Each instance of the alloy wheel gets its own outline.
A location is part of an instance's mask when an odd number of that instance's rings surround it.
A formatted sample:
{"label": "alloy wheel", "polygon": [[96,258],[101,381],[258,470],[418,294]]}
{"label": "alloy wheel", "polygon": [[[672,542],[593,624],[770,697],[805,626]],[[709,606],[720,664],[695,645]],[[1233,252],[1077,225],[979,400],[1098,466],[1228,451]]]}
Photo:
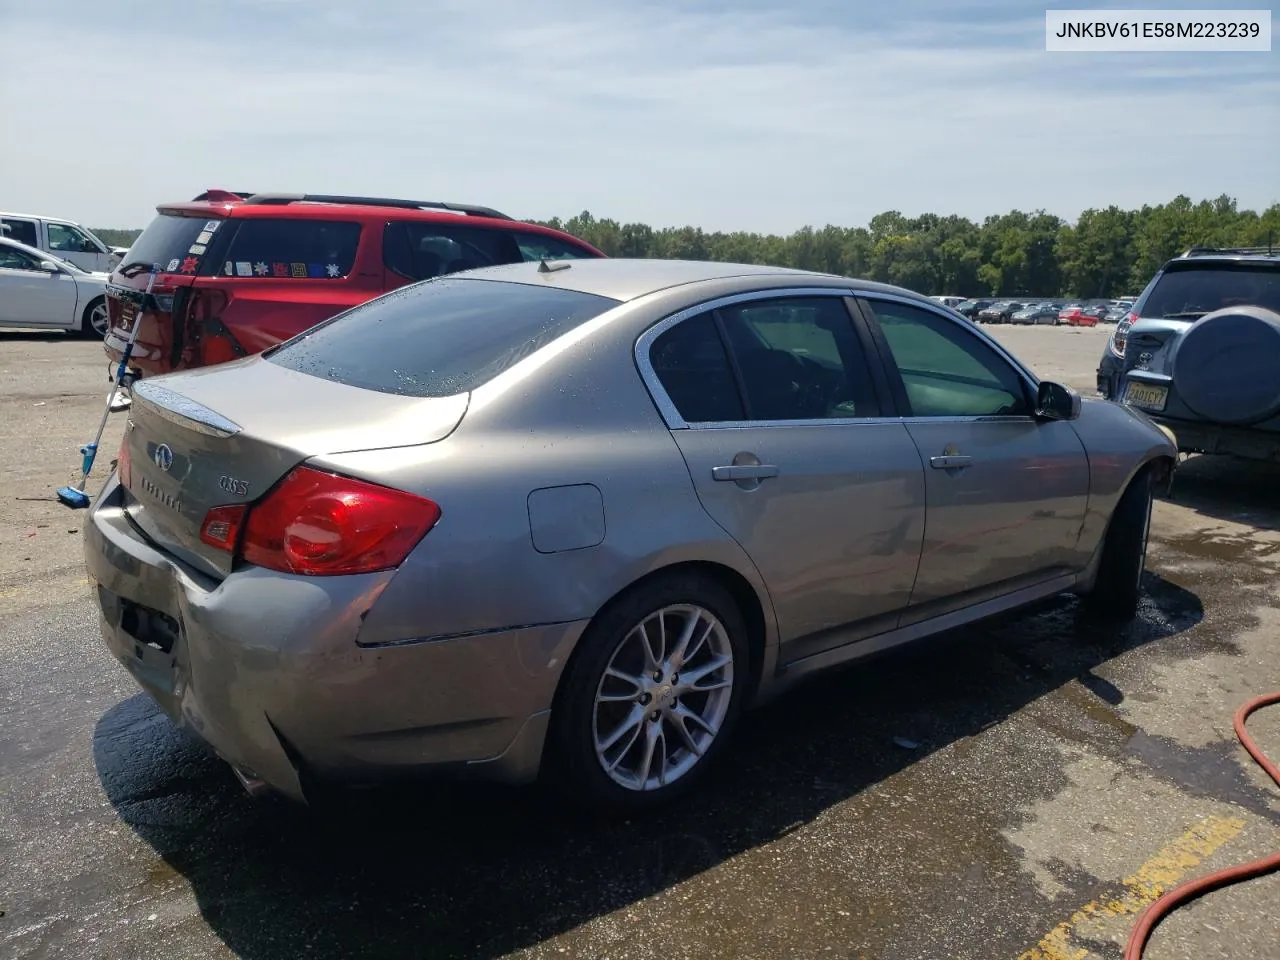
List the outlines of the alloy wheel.
{"label": "alloy wheel", "polygon": [[652,791],[671,785],[695,767],[717,737],[728,715],[734,687],[734,654],[725,626],[711,611],[694,604],[675,604],[651,613],[626,633],[613,652],[596,689],[593,712],[593,732],[596,757],[611,781],[631,791]]}

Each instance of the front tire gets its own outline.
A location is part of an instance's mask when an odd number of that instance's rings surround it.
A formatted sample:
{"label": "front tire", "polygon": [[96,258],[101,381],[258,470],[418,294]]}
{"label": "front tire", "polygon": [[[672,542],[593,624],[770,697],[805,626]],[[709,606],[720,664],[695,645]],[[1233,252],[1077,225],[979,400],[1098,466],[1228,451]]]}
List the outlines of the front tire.
{"label": "front tire", "polygon": [[658,807],[695,786],[720,752],[737,720],[749,671],[749,648],[744,617],[729,592],[714,579],[698,573],[682,573],[645,582],[607,607],[588,628],[566,671],[553,712],[548,773],[552,785],[576,803],[597,812],[620,815],[639,813]]}
{"label": "front tire", "polygon": [[1122,495],[1112,516],[1104,543],[1097,581],[1093,590],[1086,598],[1088,606],[1097,614],[1111,619],[1126,620],[1135,617],[1141,593],[1141,579],[1145,568],[1153,495],[1153,472],[1148,468],[1136,476]]}
{"label": "front tire", "polygon": [[104,339],[109,329],[110,322],[105,297],[97,297],[88,304],[83,313],[79,332],[81,336],[93,339]]}

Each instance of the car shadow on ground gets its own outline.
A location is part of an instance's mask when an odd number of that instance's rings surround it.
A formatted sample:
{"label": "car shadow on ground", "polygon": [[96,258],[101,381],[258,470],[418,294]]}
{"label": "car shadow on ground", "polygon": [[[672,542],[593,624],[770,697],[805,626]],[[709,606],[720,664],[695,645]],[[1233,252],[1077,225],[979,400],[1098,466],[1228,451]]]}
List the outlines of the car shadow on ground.
{"label": "car shadow on ground", "polygon": [[[94,754],[99,778],[119,817],[164,859],[137,893],[161,894],[189,882],[205,922],[236,954],[249,960],[377,956],[494,957],[528,946],[642,900],[751,848],[768,843],[940,749],[974,736],[1072,679],[1080,679],[1103,706],[1125,696],[1092,671],[1128,650],[1180,635],[1203,619],[1198,596],[1149,572],[1141,615],[1123,627],[1093,621],[1074,598],[1062,596],[1019,616],[947,635],[823,678],[746,716],[722,764],[698,791],[657,816],[605,824],[576,814],[538,790],[490,787],[397,787],[353,793],[323,815],[281,800],[252,800],[244,795],[227,768],[179,731],[140,693],[103,715],[95,731]],[[1174,639],[1172,655],[1195,655],[1196,642]]]}
{"label": "car shadow on ground", "polygon": [[7,341],[28,342],[50,342],[73,339],[79,336],[78,332],[61,330],[2,330],[0,334],[0,344]]}
{"label": "car shadow on ground", "polygon": [[1192,456],[1180,464],[1175,477],[1171,500],[1206,517],[1233,522],[1265,530],[1280,530],[1280,463],[1250,460],[1223,455],[1214,456]]}

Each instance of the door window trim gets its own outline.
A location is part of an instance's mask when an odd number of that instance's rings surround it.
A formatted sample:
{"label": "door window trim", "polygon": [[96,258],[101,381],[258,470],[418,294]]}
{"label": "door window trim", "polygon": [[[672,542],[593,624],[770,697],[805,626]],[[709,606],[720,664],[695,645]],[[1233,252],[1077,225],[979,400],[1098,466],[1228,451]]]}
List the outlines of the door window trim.
{"label": "door window trim", "polygon": [[[851,309],[851,286],[785,287],[762,289],[715,298],[683,309],[651,325],[636,339],[634,357],[641,377],[667,427],[671,430],[702,429],[748,429],[764,427],[834,426],[891,422],[895,420],[891,398],[882,395],[881,383],[876,368],[882,364],[881,356],[869,350],[864,318]],[[686,421],[670,399],[650,359],[650,349],[661,335],[683,321],[705,313],[714,314],[724,308],[754,301],[826,297],[840,302],[862,349],[872,378],[872,387],[882,407],[881,415],[873,417],[793,419],[785,420]],[[730,345],[725,343],[720,321],[716,317],[716,326],[732,370],[735,366]]]}
{"label": "door window trim", "polygon": [[931,416],[901,415],[911,408],[902,406],[906,401],[900,372],[875,314],[873,305],[876,300],[901,304],[928,312],[959,329],[964,329],[967,335],[976,337],[1010,365],[1022,382],[1028,404],[1034,408],[1034,400],[1039,387],[1039,379],[988,333],[959,319],[925,301],[890,293],[856,288],[852,293],[875,342],[881,362],[894,387],[900,421],[907,424],[997,422],[1036,422],[1035,413],[1010,415]]}

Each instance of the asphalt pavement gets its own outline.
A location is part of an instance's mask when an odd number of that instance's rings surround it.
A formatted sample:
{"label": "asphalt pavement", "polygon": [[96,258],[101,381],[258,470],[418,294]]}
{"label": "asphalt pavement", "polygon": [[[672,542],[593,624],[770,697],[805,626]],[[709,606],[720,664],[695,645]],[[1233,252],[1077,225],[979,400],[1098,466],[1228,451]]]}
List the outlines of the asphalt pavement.
{"label": "asphalt pavement", "polygon": [[[102,646],[81,560],[81,513],[56,504],[52,490],[71,479],[109,390],[101,345],[62,337],[0,333],[0,744],[0,958],[346,958],[350,957],[875,958],[879,960],[1117,960],[1136,914],[1168,885],[1280,849],[1280,797],[1234,741],[1230,717],[1244,699],[1280,687],[1280,468],[1198,457],[1183,465],[1171,500],[1156,503],[1144,602],[1137,620],[1123,629],[1096,624],[1065,596],[1002,623],[969,629],[823,679],[748,716],[708,787],[655,818],[613,825],[576,818],[535,789],[426,786],[355,792],[321,811],[246,795],[226,767],[162,716]],[[1160,926],[1147,960],[1280,959],[1280,876],[1211,894]],[[1106,330],[995,327],[992,331],[1041,372],[1089,392]],[[1250,723],[1264,749],[1280,757],[1280,709]],[[90,490],[97,490],[118,444],[124,416],[113,416]]]}

